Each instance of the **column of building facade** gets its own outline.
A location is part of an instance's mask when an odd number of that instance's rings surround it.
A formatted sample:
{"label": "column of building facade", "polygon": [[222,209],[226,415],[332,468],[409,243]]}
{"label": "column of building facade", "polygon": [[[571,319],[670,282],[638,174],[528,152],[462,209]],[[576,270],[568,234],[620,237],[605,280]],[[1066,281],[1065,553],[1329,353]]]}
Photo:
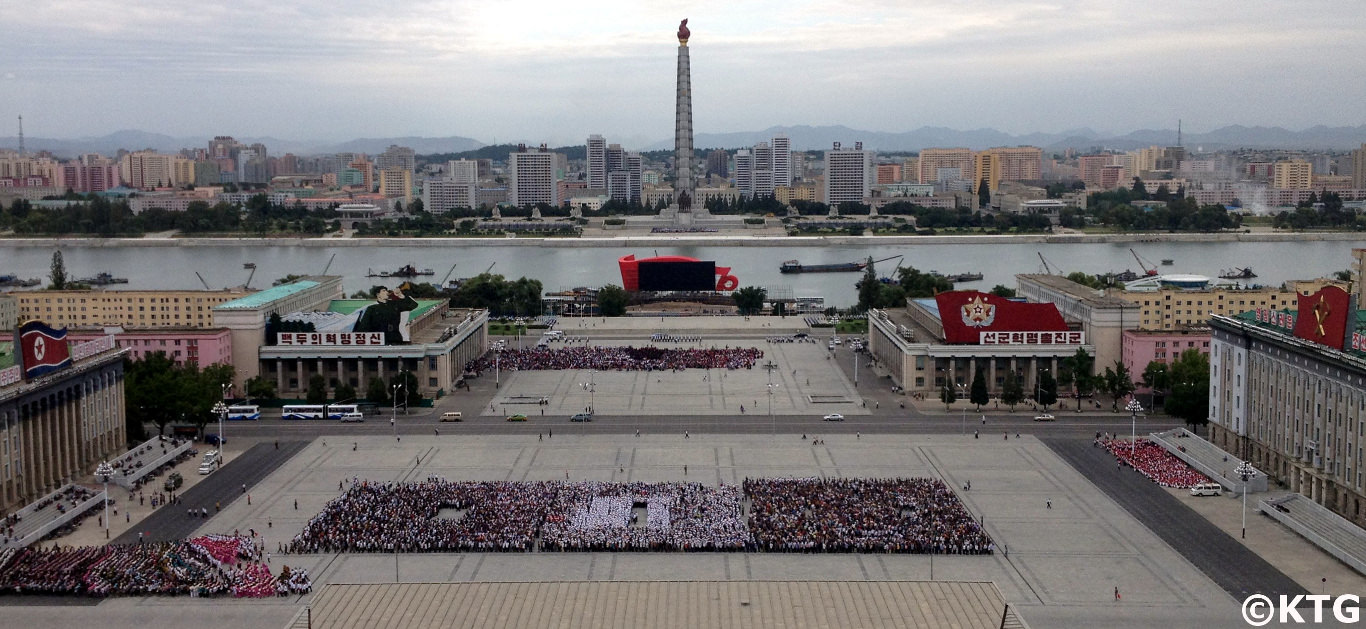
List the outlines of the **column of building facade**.
{"label": "column of building facade", "polygon": [[307,382],[303,375],[303,364],[304,362],[302,358],[295,358],[294,363],[297,388],[297,391],[301,393],[307,390]]}
{"label": "column of building facade", "polygon": [[15,426],[19,433],[19,447],[18,452],[21,458],[18,468],[15,473],[18,479],[17,488],[21,497],[26,498],[31,495],[32,489],[31,485],[34,474],[30,468],[35,457],[33,446],[30,437],[31,427],[29,423],[31,416],[28,403],[19,404]]}
{"label": "column of building facade", "polygon": [[60,402],[55,392],[46,396],[47,403],[43,415],[43,422],[47,468],[44,478],[46,491],[50,491],[59,486],[60,470],[58,466],[59,446],[60,437],[59,432],[58,411],[60,407]]}
{"label": "column of building facade", "polygon": [[8,477],[4,482],[4,509],[9,510],[14,505],[18,504],[18,498],[19,466],[15,464],[19,454],[15,446],[15,438],[18,424],[17,409],[13,413],[6,411],[0,418],[3,422],[3,429],[0,434],[5,440],[5,445],[9,453],[9,472]]}
{"label": "column of building facade", "polygon": [[[336,359],[336,368],[338,385],[350,385],[349,380],[346,373],[344,359],[340,357]],[[354,397],[359,397],[359,393]],[[359,380],[357,386],[359,388]]]}
{"label": "column of building facade", "polygon": [[127,411],[125,401],[123,375],[113,375],[111,385],[106,389],[110,402],[106,416],[109,424],[108,430],[112,436],[111,452],[115,452],[113,448],[121,444],[127,443],[127,431],[125,419]]}
{"label": "column of building facade", "polygon": [[56,435],[55,454],[56,476],[56,484],[60,486],[72,473],[72,466],[67,446],[72,441],[68,425],[70,400],[68,388],[64,387],[55,394],[57,402],[54,415],[54,431]]}
{"label": "column of building facade", "polygon": [[37,446],[36,451],[37,457],[36,462],[37,473],[35,481],[35,487],[40,495],[46,491],[49,481],[48,475],[50,467],[51,455],[48,449],[51,442],[47,429],[46,423],[48,403],[48,398],[44,397],[39,399],[35,405],[35,412],[33,420],[34,434]]}

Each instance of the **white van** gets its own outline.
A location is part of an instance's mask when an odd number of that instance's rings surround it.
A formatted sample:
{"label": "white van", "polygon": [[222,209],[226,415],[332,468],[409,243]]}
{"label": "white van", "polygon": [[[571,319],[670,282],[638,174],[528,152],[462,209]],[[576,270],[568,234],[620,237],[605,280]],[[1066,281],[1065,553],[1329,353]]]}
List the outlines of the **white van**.
{"label": "white van", "polygon": [[206,453],[198,469],[199,475],[206,475],[211,473],[217,469],[221,464],[221,453],[217,450],[212,450]]}
{"label": "white van", "polygon": [[360,412],[349,412],[341,414],[340,422],[365,422],[364,414]]}
{"label": "white van", "polygon": [[1222,492],[1222,486],[1218,483],[1200,483],[1190,487],[1190,492],[1192,496],[1220,496]]}
{"label": "white van", "polygon": [[458,411],[453,411],[451,412],[444,412],[441,417],[440,422],[458,422],[462,421],[462,413]]}

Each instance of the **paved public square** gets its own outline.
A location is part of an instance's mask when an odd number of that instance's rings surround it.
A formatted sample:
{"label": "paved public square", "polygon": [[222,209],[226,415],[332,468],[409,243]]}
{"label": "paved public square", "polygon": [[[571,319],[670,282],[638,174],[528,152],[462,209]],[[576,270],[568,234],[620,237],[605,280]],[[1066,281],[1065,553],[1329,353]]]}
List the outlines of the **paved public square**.
{"label": "paved public square", "polygon": [[[999,547],[995,556],[863,554],[649,553],[470,553],[419,555],[355,554],[272,556],[271,563],[307,567],[319,588],[330,583],[519,581],[944,580],[992,581],[1031,626],[1239,627],[1237,603],[1035,438],[1027,436],[1000,440],[944,435],[831,435],[819,446],[794,435],[628,435],[531,436],[349,437],[320,438],[251,490],[253,501],[235,500],[199,528],[201,533],[257,530],[271,550],[294,534],[353,477],[381,481],[412,481],[437,476],[452,480],[577,480],[648,481],[687,480],[711,484],[740,482],[746,477],[859,477],[934,476],[957,488],[972,480],[972,491],[958,492],[969,510],[982,518]],[[36,628],[97,621],[117,627],[146,622],[187,627],[284,627],[314,595],[264,600],[161,598],[112,598],[92,607],[10,606],[7,616]],[[1123,600],[1113,600],[1116,586]]]}

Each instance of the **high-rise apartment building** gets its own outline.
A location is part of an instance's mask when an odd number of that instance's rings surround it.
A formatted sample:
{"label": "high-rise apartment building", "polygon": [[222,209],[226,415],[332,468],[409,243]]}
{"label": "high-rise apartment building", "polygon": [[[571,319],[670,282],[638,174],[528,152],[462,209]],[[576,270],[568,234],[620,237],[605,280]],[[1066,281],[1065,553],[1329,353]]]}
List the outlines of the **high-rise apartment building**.
{"label": "high-rise apartment building", "polygon": [[724,150],[719,149],[708,152],[706,164],[706,174],[709,176],[715,176],[725,178],[729,178],[729,153]]}
{"label": "high-rise apartment building", "polygon": [[[1031,146],[1019,146],[1015,147],[998,147],[989,149],[984,152],[997,155],[999,159],[999,166],[998,181],[1035,181],[1042,178],[1042,149]],[[980,173],[977,178],[981,178]]]}
{"label": "high-rise apartment building", "polygon": [[150,189],[172,186],[172,155],[161,155],[151,151],[140,151],[124,155],[120,162],[120,173],[123,184],[129,187],[139,189]]}
{"label": "high-rise apartment building", "polygon": [[459,208],[473,209],[478,206],[478,187],[477,183],[462,182],[450,179],[435,179],[425,181],[423,187],[423,204],[425,211],[433,213],[442,213]]}
{"label": "high-rise apartment building", "polygon": [[1112,165],[1114,156],[1110,154],[1099,154],[1095,155],[1083,155],[1078,158],[1079,170],[1079,174],[1082,181],[1089,186],[1099,187],[1101,184],[1101,172],[1104,167]]}
{"label": "high-rise apartment building", "polygon": [[931,183],[956,179],[975,181],[975,172],[973,166],[973,152],[966,148],[926,148],[919,153],[919,183]]}
{"label": "high-rise apartment building", "polygon": [[99,192],[118,186],[119,182],[118,167],[114,161],[97,154],[84,154],[77,159],[61,164],[61,186],[80,193]]}
{"label": "high-rise apartment building", "polygon": [[208,143],[208,159],[235,159],[238,150],[241,145],[231,136],[216,136]]}
{"label": "high-rise apartment building", "polygon": [[1361,148],[1352,151],[1353,170],[1352,175],[1352,187],[1356,189],[1366,189],[1366,143],[1363,143]]}
{"label": "high-rise apartment building", "polygon": [[388,198],[400,198],[406,205],[412,202],[412,182],[413,172],[400,166],[379,169],[379,194]]}
{"label": "high-rise apartment building", "polygon": [[883,185],[901,182],[902,164],[878,164],[876,167],[876,175],[875,182],[879,185]]}
{"label": "high-rise apartment building", "polygon": [[412,148],[395,145],[390,145],[387,149],[376,157],[375,162],[376,168],[381,170],[393,168],[403,169],[412,172],[416,169],[415,153]]}
{"label": "high-rise apartment building", "polygon": [[1289,160],[1276,163],[1273,172],[1273,187],[1284,189],[1310,189],[1313,177],[1313,168],[1310,162],[1303,160]]}
{"label": "high-rise apartment building", "polygon": [[768,197],[773,195],[773,189],[775,181],[772,168],[774,151],[768,142],[761,142],[753,146],[752,152],[754,159],[754,183],[752,197]]}
{"label": "high-rise apartment building", "polygon": [[520,207],[544,203],[554,206],[559,205],[558,192],[555,175],[555,156],[543,145],[538,149],[528,149],[524,146],[519,147],[519,151],[510,154],[508,166],[509,183],[508,188],[510,202],[514,205]]}
{"label": "high-rise apartment building", "polygon": [[478,165],[476,160],[461,159],[459,160],[452,160],[448,162],[448,176],[445,178],[455,183],[464,184],[476,184],[479,182]]}
{"label": "high-rise apartment building", "polygon": [[919,179],[919,158],[913,157],[903,159],[901,172],[902,176],[901,182],[905,183],[921,183]]}
{"label": "high-rise apartment building", "polygon": [[587,168],[587,181],[589,189],[603,189],[607,188],[606,142],[603,136],[595,134],[588,137],[586,146]]}
{"label": "high-rise apartment building", "polygon": [[748,149],[738,149],[735,155],[734,184],[742,196],[750,197],[754,196],[755,188],[755,161],[752,152]]}
{"label": "high-rise apartment building", "polygon": [[973,193],[980,193],[979,187],[985,185],[988,191],[993,192],[997,189],[1002,178],[1001,154],[991,151],[986,151],[975,154],[973,162],[974,178],[971,180]]}
{"label": "high-rise apartment building", "polygon": [[784,134],[778,134],[771,139],[772,155],[772,166],[774,186],[785,186],[790,185],[794,177],[792,166],[791,140]]}
{"label": "high-rise apartment building", "polygon": [[834,207],[845,202],[861,203],[870,195],[873,175],[872,160],[872,152],[863,150],[861,142],[856,142],[853,149],[842,148],[837,141],[831,150],[825,151],[824,199],[829,206]]}

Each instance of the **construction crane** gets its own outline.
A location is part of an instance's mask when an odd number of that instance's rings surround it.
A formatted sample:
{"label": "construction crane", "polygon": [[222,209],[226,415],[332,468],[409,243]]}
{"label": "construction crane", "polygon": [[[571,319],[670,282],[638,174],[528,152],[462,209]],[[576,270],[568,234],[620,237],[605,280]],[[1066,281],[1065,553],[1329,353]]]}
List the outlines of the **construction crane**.
{"label": "construction crane", "polygon": [[1047,260],[1043,257],[1041,252],[1036,252],[1043,265],[1044,269],[1046,273],[1052,275],[1057,274],[1061,274],[1061,270],[1059,269],[1055,272],[1052,266],[1050,266]]}
{"label": "construction crane", "polygon": [[1155,276],[1159,274],[1155,266],[1150,261],[1146,261],[1138,255],[1134,249],[1130,248],[1130,252],[1134,257],[1143,271],[1145,276]]}
{"label": "construction crane", "polygon": [[320,275],[326,275],[328,270],[329,270],[332,263],[335,259],[337,253],[333,253],[331,257]]}
{"label": "construction crane", "polygon": [[195,274],[201,282],[207,291],[211,291],[213,290],[198,271],[195,271]]}
{"label": "construction crane", "polygon": [[440,288],[443,288],[447,286],[447,283],[450,277],[453,273],[457,265],[458,264],[453,264],[448,273],[444,276],[439,285]]}

